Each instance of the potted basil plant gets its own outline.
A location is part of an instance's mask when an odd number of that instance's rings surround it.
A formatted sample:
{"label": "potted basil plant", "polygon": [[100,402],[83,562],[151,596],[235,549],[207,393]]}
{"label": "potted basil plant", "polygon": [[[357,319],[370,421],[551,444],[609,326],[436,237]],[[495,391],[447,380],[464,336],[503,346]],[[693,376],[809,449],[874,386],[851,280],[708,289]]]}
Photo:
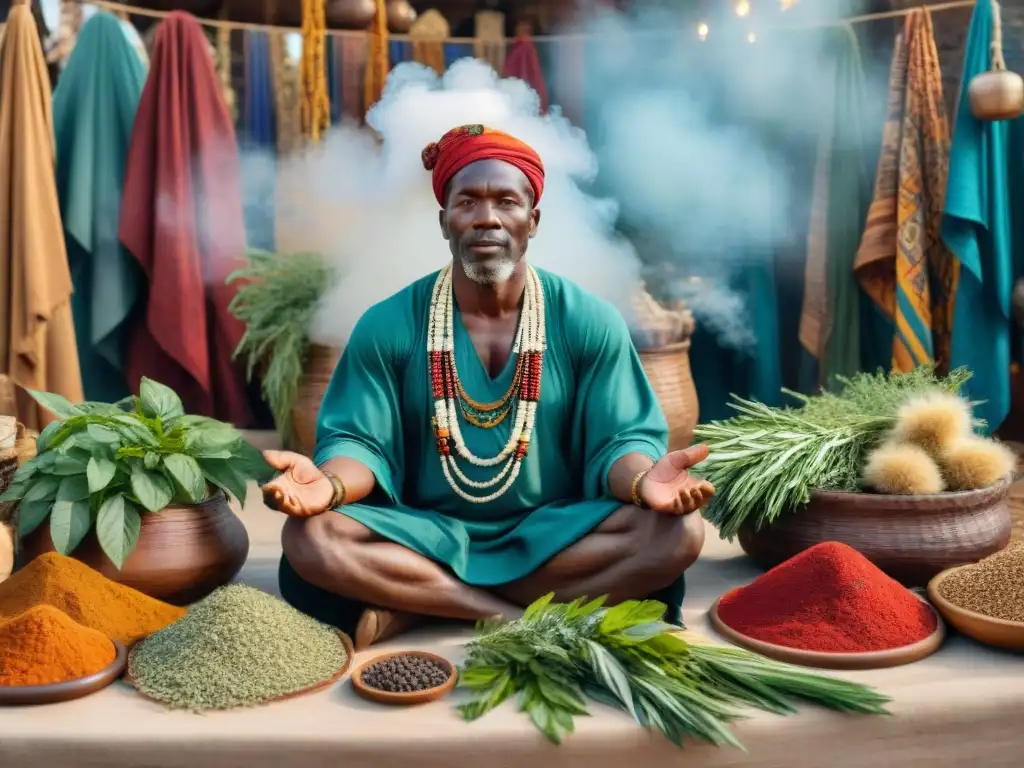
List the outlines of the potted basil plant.
{"label": "potted basil plant", "polygon": [[112,579],[160,599],[180,604],[196,601],[233,578],[245,562],[249,543],[245,527],[230,509],[228,496],[243,504],[249,479],[265,481],[272,472],[256,449],[232,426],[207,417],[186,414],[174,390],[144,377],[139,394],[114,404],[88,402],[76,405],[53,393],[30,391],[38,403],[59,418],[37,437],[37,455],[20,467],[0,502],[15,502],[21,560],[52,550],[79,559]]}

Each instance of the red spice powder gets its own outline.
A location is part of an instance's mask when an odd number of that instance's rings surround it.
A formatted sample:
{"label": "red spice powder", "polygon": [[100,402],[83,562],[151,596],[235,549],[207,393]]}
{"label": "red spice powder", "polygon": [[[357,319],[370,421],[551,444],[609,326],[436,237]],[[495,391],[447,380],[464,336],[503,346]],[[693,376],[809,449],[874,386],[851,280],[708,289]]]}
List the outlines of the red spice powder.
{"label": "red spice powder", "polygon": [[749,585],[729,591],[719,602],[718,614],[723,623],[742,634],[761,641],[802,650],[826,652],[866,652],[892,649],[920,641],[936,630],[937,620],[932,610],[906,588],[885,574],[853,548],[839,542],[825,542],[809,549],[772,569]]}

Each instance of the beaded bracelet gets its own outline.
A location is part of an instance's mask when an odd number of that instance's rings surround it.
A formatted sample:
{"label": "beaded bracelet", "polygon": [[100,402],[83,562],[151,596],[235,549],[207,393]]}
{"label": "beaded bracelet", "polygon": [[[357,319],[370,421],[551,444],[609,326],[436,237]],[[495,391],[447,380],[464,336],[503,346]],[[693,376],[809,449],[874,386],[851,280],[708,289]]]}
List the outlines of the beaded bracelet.
{"label": "beaded bracelet", "polygon": [[646,504],[640,496],[639,491],[640,484],[653,467],[640,471],[634,478],[631,485],[630,496],[632,504],[640,508],[647,508]]}

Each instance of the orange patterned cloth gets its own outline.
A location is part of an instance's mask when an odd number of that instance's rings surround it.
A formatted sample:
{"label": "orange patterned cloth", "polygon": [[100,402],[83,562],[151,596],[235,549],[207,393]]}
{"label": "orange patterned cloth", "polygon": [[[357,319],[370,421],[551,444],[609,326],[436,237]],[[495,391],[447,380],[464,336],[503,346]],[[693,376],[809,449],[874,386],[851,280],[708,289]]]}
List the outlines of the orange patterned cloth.
{"label": "orange patterned cloth", "polygon": [[901,373],[933,360],[941,372],[948,369],[955,294],[959,276],[959,264],[943,243],[940,231],[949,166],[950,135],[943,98],[941,74],[930,14],[924,9],[909,13],[896,43],[891,73],[888,111],[873,200],[853,270],[862,288],[894,323],[891,369]]}
{"label": "orange patterned cloth", "polygon": [[431,142],[422,152],[423,167],[432,172],[432,185],[437,202],[443,207],[445,203],[444,194],[447,183],[462,169],[474,162],[489,159],[501,160],[519,168],[526,176],[534,190],[534,206],[538,203],[543,192],[545,175],[543,163],[538,153],[525,143],[509,134],[480,125],[465,125],[453,129],[444,134],[438,142]]}

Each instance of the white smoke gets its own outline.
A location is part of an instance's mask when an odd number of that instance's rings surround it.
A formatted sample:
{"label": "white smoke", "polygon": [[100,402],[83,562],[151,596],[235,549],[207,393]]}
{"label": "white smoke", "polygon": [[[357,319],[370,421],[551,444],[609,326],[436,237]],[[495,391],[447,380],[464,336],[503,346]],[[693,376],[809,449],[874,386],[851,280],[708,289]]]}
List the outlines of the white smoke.
{"label": "white smoke", "polygon": [[556,112],[540,117],[538,95],[520,80],[500,79],[489,65],[468,58],[457,62],[441,77],[421,64],[403,63],[391,71],[383,97],[366,118],[381,139],[379,146],[373,134],[348,125],[335,127],[316,149],[284,162],[279,179],[286,189],[301,189],[304,203],[277,216],[291,230],[308,231],[316,246],[337,267],[341,280],[324,298],[310,335],[315,342],[343,346],[360,315],[370,306],[442,266],[452,258],[438,225],[438,206],[431,190],[430,174],[421,167],[421,149],[457,125],[480,123],[511,133],[534,147],[544,160],[546,175],[539,232],[529,245],[529,261],[561,275],[616,304],[628,316],[638,280],[639,263],[630,244],[613,232],[618,207],[612,201],[591,198],[579,188],[594,177],[597,165],[584,134]]}

